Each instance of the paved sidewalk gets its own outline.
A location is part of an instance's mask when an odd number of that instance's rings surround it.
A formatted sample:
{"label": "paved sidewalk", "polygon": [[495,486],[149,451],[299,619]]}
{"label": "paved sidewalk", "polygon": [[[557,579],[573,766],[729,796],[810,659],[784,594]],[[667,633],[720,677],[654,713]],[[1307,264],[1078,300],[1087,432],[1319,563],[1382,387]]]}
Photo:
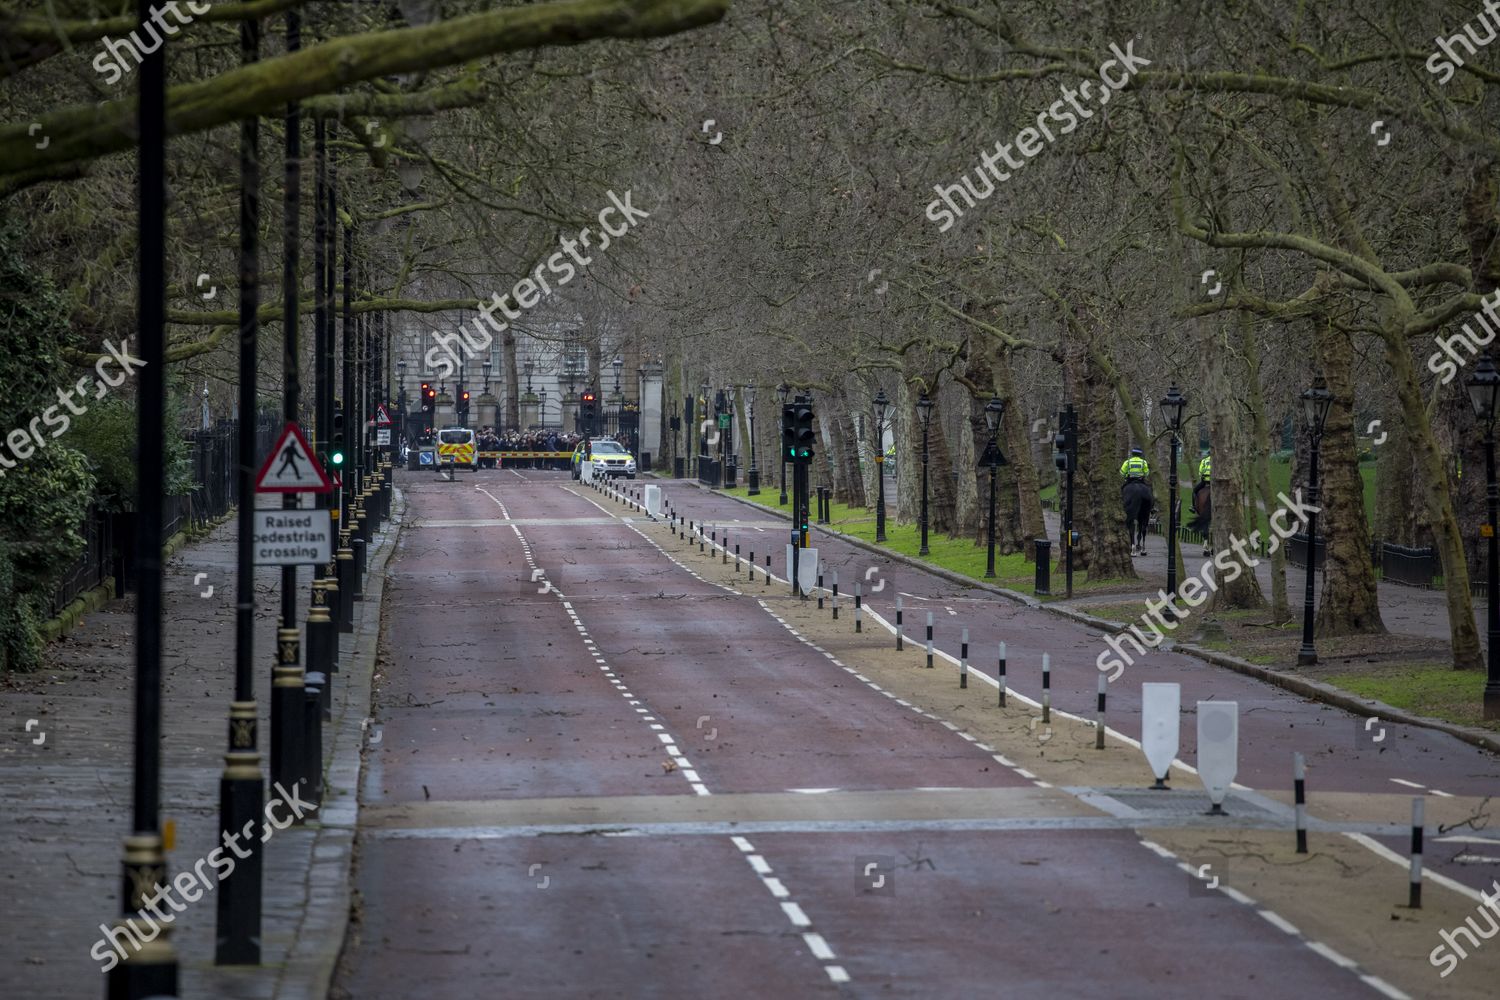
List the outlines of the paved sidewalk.
{"label": "paved sidewalk", "polygon": [[[1445,591],[1381,582],[1378,587],[1382,617],[1388,632],[1447,641],[1451,638]],[[1089,594],[1054,603],[1066,607],[1083,607],[1122,603],[1156,597],[1166,581],[1166,537],[1152,534],[1147,540],[1147,555],[1134,557],[1133,564],[1141,579],[1141,590],[1107,594]],[[1288,565],[1286,578],[1289,604],[1294,615],[1301,615],[1305,578],[1305,569]],[[1183,543],[1184,565],[1189,576],[1197,576],[1212,559],[1202,557],[1202,547],[1194,543]],[[1255,572],[1268,601],[1271,593],[1271,560],[1267,557],[1260,560]],[[1049,511],[1044,513],[1049,538],[1057,540],[1061,532],[1059,515]],[[1484,634],[1484,602],[1475,602],[1476,625]],[[1062,592],[1060,579],[1054,570],[1053,593]],[[1319,600],[1322,583],[1320,570],[1314,603]],[[1075,583],[1085,578],[1083,571],[1075,570]]]}
{"label": "paved sidewalk", "polygon": [[[120,910],[119,871],[123,838],[129,828],[134,669],[133,650],[134,602],[129,599],[111,602],[49,648],[42,673],[0,677],[5,737],[0,740],[0,798],[8,805],[0,816],[0,891],[6,899],[6,960],[0,964],[0,997],[101,997],[106,983],[90,950]],[[348,878],[356,816],[362,728],[368,709],[386,564],[394,547],[403,501],[398,492],[393,517],[373,542],[363,602],[356,604],[355,632],[341,637],[341,671],[335,675],[333,721],[324,727],[326,798],[315,823],[278,832],[266,842],[262,966],[223,969],[213,966],[217,898],[207,892],[176,917],[171,938],[180,962],[180,997],[323,998],[340,949],[349,909]],[[218,845],[218,801],[228,706],[233,690],[235,524],[232,520],[171,558],[164,577],[163,817],[177,821],[176,848],[169,853],[168,872],[175,876]],[[256,685],[263,744],[269,737],[268,713],[279,569],[257,570]],[[305,618],[308,572],[300,573],[299,617]],[[262,745],[262,769],[268,770],[269,745]]]}

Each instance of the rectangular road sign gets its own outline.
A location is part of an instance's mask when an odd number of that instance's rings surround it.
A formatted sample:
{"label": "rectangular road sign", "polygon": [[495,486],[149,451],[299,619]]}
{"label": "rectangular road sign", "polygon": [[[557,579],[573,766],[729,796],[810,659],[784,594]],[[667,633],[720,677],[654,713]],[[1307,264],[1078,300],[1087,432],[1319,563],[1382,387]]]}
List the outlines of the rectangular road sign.
{"label": "rectangular road sign", "polygon": [[391,446],[391,429],[388,427],[381,427],[376,429],[376,446]]}
{"label": "rectangular road sign", "polygon": [[257,509],[255,513],[253,539],[254,561],[255,565],[299,565],[328,563],[332,554],[332,527],[330,513],[328,509]]}

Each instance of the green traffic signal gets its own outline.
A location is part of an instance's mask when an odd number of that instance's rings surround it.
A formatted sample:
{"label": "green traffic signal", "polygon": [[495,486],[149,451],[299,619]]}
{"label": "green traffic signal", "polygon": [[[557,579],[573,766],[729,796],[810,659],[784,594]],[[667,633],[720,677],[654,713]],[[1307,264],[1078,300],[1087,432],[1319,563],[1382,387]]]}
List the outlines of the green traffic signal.
{"label": "green traffic signal", "polygon": [[340,450],[336,450],[330,455],[331,464],[335,466],[341,466],[344,461],[344,453]]}

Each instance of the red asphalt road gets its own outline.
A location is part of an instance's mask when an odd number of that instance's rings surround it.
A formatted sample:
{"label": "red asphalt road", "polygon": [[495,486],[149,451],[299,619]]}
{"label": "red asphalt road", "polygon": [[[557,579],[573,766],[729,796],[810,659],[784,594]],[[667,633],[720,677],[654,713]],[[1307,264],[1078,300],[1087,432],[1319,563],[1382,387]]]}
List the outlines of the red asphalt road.
{"label": "red asphalt road", "polygon": [[[359,841],[360,922],[348,945],[335,994],[363,998],[429,996],[953,995],[963,991],[1056,997],[1106,991],[1110,996],[1373,996],[1372,989],[1228,898],[1190,892],[1190,878],[1120,830],[773,832],[734,838],[718,833],[563,836],[473,830],[365,831]],[[1029,783],[944,727],[878,694],[789,633],[755,600],[700,581],[588,494],[569,493],[566,474],[502,471],[444,481],[402,473],[409,519],[390,570],[376,712],[381,742],[370,747],[363,804],[649,795],[727,794],[805,788],[1018,787]],[[510,519],[518,525],[446,526],[432,522]],[[871,863],[890,878],[876,890],[864,875]]]}
{"label": "red asphalt road", "polygon": [[[1149,650],[1109,685],[1107,725],[1135,739],[1140,739],[1140,684],[1147,682],[1179,682],[1183,709],[1179,759],[1191,764],[1196,756],[1195,704],[1199,701],[1235,701],[1239,704],[1238,782],[1261,791],[1291,791],[1293,752],[1305,754],[1310,801],[1321,791],[1419,795],[1435,790],[1455,795],[1500,796],[1500,757],[1434,730],[1380,720],[1366,728],[1368,718],[1325,705],[1183,654]],[[1095,708],[1099,654],[1109,649],[1101,632],[1053,614],[954,583],[911,566],[879,557],[814,527],[813,535],[827,582],[839,571],[841,594],[852,595],[855,582],[863,583],[867,605],[894,624],[896,594],[916,595],[905,600],[904,631],[909,638],[924,635],[926,612],[934,612],[934,645],[957,657],[961,630],[969,628],[971,664],[993,675],[1000,640],[1007,643],[1008,686],[1036,699],[1040,694],[1041,653],[1050,653],[1052,705],[1091,719]],[[781,529],[737,527],[734,520],[767,522],[769,516],[727,497],[666,480],[664,488],[679,515],[728,527],[732,538],[784,541]],[[1429,842],[1429,866],[1474,888],[1487,890],[1500,875],[1500,863],[1451,863],[1465,846]],[[1409,824],[1409,809],[1388,818],[1391,824]],[[785,577],[784,558],[778,553],[773,569]],[[1403,854],[1407,844],[1392,838],[1387,844]]]}

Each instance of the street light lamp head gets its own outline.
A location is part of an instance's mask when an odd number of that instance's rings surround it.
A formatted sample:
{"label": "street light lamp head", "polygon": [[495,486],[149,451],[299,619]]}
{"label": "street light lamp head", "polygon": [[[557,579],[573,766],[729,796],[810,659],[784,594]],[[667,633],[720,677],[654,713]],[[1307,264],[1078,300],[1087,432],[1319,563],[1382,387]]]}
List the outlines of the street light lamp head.
{"label": "street light lamp head", "polygon": [[1181,394],[1176,384],[1170,386],[1165,397],[1160,402],[1161,408],[1166,417],[1170,429],[1174,432],[1181,430],[1182,413],[1187,401],[1186,397]]}
{"label": "street light lamp head", "polygon": [[1497,397],[1500,397],[1500,371],[1496,367],[1490,354],[1487,353],[1481,356],[1473,373],[1467,381],[1467,386],[1472,408],[1480,424],[1487,430],[1493,427],[1497,410]]}
{"label": "street light lamp head", "polygon": [[873,400],[874,407],[877,425],[883,427],[888,406],[889,406],[889,401],[882,388],[877,393]]}
{"label": "street light lamp head", "polygon": [[922,392],[916,405],[925,432],[929,424],[931,412],[934,404],[926,392]]}
{"label": "street light lamp head", "polygon": [[1327,417],[1333,400],[1332,393],[1328,390],[1325,378],[1320,375],[1314,378],[1313,386],[1300,395],[1304,408],[1304,416],[1308,427],[1314,437],[1319,438],[1323,436]]}
{"label": "street light lamp head", "polygon": [[788,399],[790,392],[790,387],[784,382],[777,386],[776,391],[779,402],[785,405]]}
{"label": "street light lamp head", "polygon": [[985,418],[990,434],[994,435],[1003,417],[1005,406],[1004,401],[997,397],[992,397],[984,408]]}

